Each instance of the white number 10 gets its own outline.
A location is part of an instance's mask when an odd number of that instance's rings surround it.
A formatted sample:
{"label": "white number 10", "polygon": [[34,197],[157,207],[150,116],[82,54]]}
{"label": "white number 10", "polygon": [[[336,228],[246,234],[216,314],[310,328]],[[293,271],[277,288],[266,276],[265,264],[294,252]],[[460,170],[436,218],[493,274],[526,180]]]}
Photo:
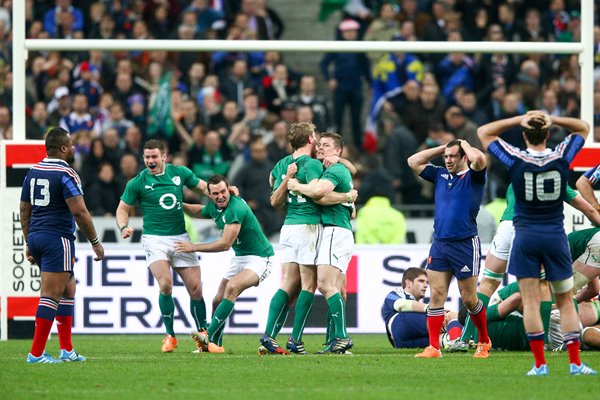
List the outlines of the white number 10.
{"label": "white number 10", "polygon": [[[534,192],[535,190],[536,199],[540,201],[555,201],[560,197],[561,187],[561,177],[559,171],[547,171],[535,175],[531,172],[524,172],[525,186],[525,198],[528,202],[534,200]],[[552,181],[552,192],[544,192],[544,185],[545,181]],[[535,189],[534,186],[534,179],[535,181]]]}

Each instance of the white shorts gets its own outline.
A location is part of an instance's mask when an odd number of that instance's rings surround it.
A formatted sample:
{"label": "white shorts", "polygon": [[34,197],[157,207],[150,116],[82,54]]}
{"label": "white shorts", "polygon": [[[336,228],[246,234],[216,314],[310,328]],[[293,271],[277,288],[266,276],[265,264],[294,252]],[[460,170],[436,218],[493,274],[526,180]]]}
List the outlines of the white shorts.
{"label": "white shorts", "polygon": [[223,279],[229,280],[239,273],[244,269],[248,269],[256,273],[259,279],[260,284],[265,278],[269,276],[273,268],[272,257],[263,257],[251,255],[245,256],[234,256],[231,260],[229,268],[224,274]]}
{"label": "white shorts", "polygon": [[514,235],[514,228],[512,220],[504,220],[501,221],[489,247],[489,252],[496,257],[504,261],[508,261]]}
{"label": "white shorts", "polygon": [[584,252],[577,260],[578,261],[591,267],[600,268],[600,232],[597,232],[591,239],[588,243]]}
{"label": "white shorts", "polygon": [[333,226],[326,226],[323,230],[323,234],[318,253],[317,260],[317,265],[330,265],[338,269],[345,275],[349,263],[353,253],[354,243],[354,238],[351,230]]}
{"label": "white shorts", "polygon": [[199,267],[199,262],[196,253],[175,253],[174,249],[175,243],[179,241],[188,242],[190,241],[189,235],[185,233],[186,234],[168,236],[146,235],[142,235],[142,243],[145,253],[147,266],[149,266],[153,263],[160,260],[167,260],[173,268],[192,267]]}
{"label": "white shorts", "polygon": [[319,243],[322,233],[322,225],[316,224],[306,225],[283,225],[281,231],[279,243],[283,250],[282,261],[284,263],[292,262],[304,265],[316,265],[317,253],[319,247]]}

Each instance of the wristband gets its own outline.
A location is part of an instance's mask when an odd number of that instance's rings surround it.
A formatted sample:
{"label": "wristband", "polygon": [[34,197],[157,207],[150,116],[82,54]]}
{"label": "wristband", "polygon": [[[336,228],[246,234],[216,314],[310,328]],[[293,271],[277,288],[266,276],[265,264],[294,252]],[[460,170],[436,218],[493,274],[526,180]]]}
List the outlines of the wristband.
{"label": "wristband", "polygon": [[124,225],[119,228],[121,233],[122,231],[123,233],[123,229],[124,231],[127,227],[128,229],[128,225],[126,224]]}
{"label": "wristband", "polygon": [[90,243],[93,245],[95,245],[99,243],[100,241],[97,235],[96,237],[90,240]]}

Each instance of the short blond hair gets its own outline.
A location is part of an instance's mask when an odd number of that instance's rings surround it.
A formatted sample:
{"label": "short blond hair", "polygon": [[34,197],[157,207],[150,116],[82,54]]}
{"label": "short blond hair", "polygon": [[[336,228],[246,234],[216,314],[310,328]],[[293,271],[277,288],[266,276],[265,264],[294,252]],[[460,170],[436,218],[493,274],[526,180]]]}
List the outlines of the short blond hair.
{"label": "short blond hair", "polygon": [[288,138],[291,145],[294,150],[304,147],[309,142],[309,138],[312,136],[315,131],[315,127],[312,123],[308,122],[294,122],[290,127],[288,133]]}

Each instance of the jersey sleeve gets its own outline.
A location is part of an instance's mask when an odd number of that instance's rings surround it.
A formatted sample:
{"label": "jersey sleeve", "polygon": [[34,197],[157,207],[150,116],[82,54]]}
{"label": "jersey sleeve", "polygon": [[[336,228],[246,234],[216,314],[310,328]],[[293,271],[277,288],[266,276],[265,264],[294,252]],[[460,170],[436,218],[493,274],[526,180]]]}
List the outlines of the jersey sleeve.
{"label": "jersey sleeve", "polygon": [[323,180],[327,180],[333,183],[334,187],[337,187],[341,181],[341,177],[339,173],[339,171],[337,167],[338,163],[326,169],[322,175],[320,179]]}
{"label": "jersey sleeve", "polygon": [[278,162],[275,166],[271,172],[271,176],[273,177],[273,184],[272,191],[274,191],[281,185],[282,181],[280,170],[280,162]]}
{"label": "jersey sleeve", "polygon": [[427,164],[423,170],[420,174],[420,177],[430,182],[435,183],[437,179],[438,173],[438,171],[441,167],[436,166],[432,164]]}
{"label": "jersey sleeve", "polygon": [[83,195],[83,192],[80,179],[76,173],[72,174],[64,173],[61,178],[61,182],[63,187],[63,195],[64,199],[66,199],[77,196]]}
{"label": "jersey sleeve", "polygon": [[129,205],[133,205],[138,198],[138,193],[139,177],[136,177],[128,182],[125,187],[124,191],[120,199],[125,203]]}
{"label": "jersey sleeve", "polygon": [[30,178],[28,173],[24,180],[21,193],[20,200],[27,203],[31,203],[31,200],[30,195],[31,197]]}
{"label": "jersey sleeve", "polygon": [[491,143],[488,148],[488,152],[494,156],[508,168],[512,167],[515,162],[515,157],[520,151],[520,149],[509,144],[503,140],[499,138]]}
{"label": "jersey sleeve", "polygon": [[199,184],[200,180],[194,173],[188,167],[182,166],[180,172],[184,178],[183,181],[186,187],[190,189],[194,189]]}
{"label": "jersey sleeve", "polygon": [[600,164],[596,166],[595,167],[588,170],[583,174],[589,181],[592,186],[593,186],[597,185],[600,181]]}
{"label": "jersey sleeve", "polygon": [[211,218],[211,207],[213,206],[212,202],[202,208],[201,213],[202,218],[209,219],[207,218]]}
{"label": "jersey sleeve", "polygon": [[584,145],[585,144],[585,140],[582,136],[574,134],[569,134],[555,149],[555,151],[559,152],[564,160],[570,163],[574,158],[575,156]]}
{"label": "jersey sleeve", "polygon": [[566,186],[565,195],[565,201],[569,203],[577,196],[577,192],[567,184]]}
{"label": "jersey sleeve", "polygon": [[472,169],[470,169],[470,174],[471,172],[473,182],[474,182],[481,185],[485,185],[487,172],[487,168],[485,168],[479,171]]}

